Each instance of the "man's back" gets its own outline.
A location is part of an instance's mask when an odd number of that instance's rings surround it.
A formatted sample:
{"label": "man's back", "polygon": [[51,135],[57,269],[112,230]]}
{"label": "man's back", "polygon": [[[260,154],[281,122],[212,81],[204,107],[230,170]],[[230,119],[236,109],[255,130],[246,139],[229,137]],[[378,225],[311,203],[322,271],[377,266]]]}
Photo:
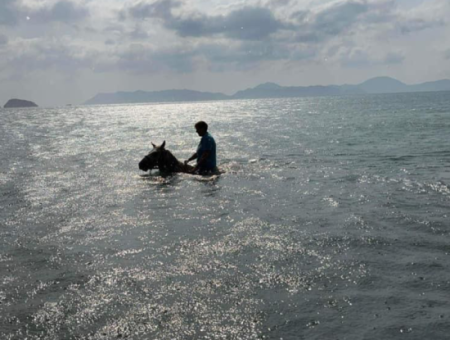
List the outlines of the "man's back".
{"label": "man's back", "polygon": [[216,144],[214,138],[207,132],[201,139],[197,149],[197,163],[202,157],[202,155],[206,152],[210,153],[201,166],[201,170],[213,170],[217,167],[216,154]]}

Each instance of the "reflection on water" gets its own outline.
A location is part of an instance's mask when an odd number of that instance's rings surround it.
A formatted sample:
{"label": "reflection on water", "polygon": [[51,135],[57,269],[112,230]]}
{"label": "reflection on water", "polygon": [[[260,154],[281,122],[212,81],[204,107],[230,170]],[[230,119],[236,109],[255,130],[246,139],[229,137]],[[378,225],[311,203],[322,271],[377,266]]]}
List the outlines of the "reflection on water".
{"label": "reflection on water", "polygon": [[[0,334],[2,339],[216,339],[395,339],[400,337],[444,339],[448,338],[448,304],[445,299],[450,281],[448,263],[447,227],[449,201],[447,136],[450,128],[450,102],[445,94],[432,94],[232,101],[203,103],[80,107],[4,111],[0,119],[0,206],[0,278]],[[199,140],[192,125],[199,120],[207,121],[217,142],[221,175],[195,176],[188,174],[163,175],[156,171],[145,173],[138,171],[138,162],[151,148],[150,142],[167,141],[167,147],[182,160],[191,155]]]}

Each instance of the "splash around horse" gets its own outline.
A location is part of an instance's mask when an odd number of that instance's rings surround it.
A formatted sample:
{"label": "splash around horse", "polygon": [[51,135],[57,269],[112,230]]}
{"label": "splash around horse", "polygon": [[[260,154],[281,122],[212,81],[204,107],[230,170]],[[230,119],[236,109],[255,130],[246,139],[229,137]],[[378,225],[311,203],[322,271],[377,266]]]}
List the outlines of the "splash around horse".
{"label": "splash around horse", "polygon": [[160,146],[156,146],[156,145],[152,143],[153,149],[150,153],[143,158],[139,163],[139,169],[143,171],[148,171],[154,169],[159,169],[160,172],[165,173],[190,173],[193,171],[194,167],[184,163],[180,162],[170,151],[165,149],[165,140]]}

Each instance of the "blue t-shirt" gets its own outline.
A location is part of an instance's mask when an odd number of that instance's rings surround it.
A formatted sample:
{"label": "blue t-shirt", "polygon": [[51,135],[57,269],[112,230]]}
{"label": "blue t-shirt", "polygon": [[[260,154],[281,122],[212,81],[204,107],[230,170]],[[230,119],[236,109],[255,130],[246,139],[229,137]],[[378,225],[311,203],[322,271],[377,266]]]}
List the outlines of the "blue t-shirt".
{"label": "blue t-shirt", "polygon": [[202,137],[197,149],[197,164],[205,151],[209,151],[210,153],[207,159],[202,163],[200,171],[201,170],[214,170],[216,167],[216,144],[214,138],[208,133],[207,133]]}

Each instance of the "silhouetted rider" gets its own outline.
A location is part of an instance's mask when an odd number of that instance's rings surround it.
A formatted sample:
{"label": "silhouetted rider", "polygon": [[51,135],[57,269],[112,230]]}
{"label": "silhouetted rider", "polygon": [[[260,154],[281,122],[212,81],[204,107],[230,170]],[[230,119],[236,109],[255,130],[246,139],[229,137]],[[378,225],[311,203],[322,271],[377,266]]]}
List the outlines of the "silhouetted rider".
{"label": "silhouetted rider", "polygon": [[197,164],[191,172],[197,172],[201,174],[214,172],[217,171],[216,156],[216,144],[214,138],[207,132],[208,128],[207,122],[200,121],[195,124],[196,131],[201,138],[200,142],[195,153],[184,163],[187,164],[191,161],[195,159],[197,160]]}

